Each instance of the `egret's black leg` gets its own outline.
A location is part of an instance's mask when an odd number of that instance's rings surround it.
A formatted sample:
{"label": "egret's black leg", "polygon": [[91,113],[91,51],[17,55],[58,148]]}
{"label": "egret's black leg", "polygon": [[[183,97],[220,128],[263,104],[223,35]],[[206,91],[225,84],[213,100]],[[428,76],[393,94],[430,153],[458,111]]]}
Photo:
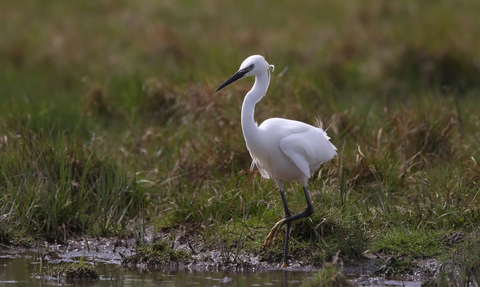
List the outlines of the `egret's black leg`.
{"label": "egret's black leg", "polygon": [[[282,266],[283,267],[288,267],[287,259],[288,251],[288,245],[289,237],[291,222],[300,219],[310,216],[313,212],[313,207],[310,200],[307,188],[303,187],[304,192],[306,201],[307,203],[307,209],[304,211],[298,214],[291,216],[286,217],[285,222],[284,220],[283,224],[287,224],[287,231],[285,239],[284,258],[284,262]],[[285,197],[283,193],[282,194],[282,199],[285,199]],[[284,200],[284,206],[286,206],[286,201]]]}
{"label": "egret's black leg", "polygon": [[[287,224],[286,230],[284,250],[284,258],[282,267],[287,267],[288,265],[287,257],[288,255],[289,233],[290,235],[291,222],[290,222],[285,223]],[[283,190],[280,191],[281,194],[285,212],[285,218],[287,218],[291,217],[291,214],[288,208],[288,207],[285,194]]]}
{"label": "egret's black leg", "polygon": [[281,190],[281,194],[286,216],[286,218],[278,221],[267,236],[261,248],[264,249],[271,244],[276,237],[276,235],[283,225],[287,223],[287,233],[285,239],[284,257],[284,261],[282,267],[287,267],[288,244],[291,222],[300,219],[310,216],[313,212],[313,208],[310,200],[307,188],[303,187],[304,192],[307,205],[307,209],[300,213],[292,216],[288,208],[284,192],[285,191]]}
{"label": "egret's black leg", "polygon": [[288,207],[285,194],[283,190],[280,190],[281,195],[284,207],[285,214],[285,218],[287,218],[291,216],[291,214]]}
{"label": "egret's black leg", "polygon": [[286,218],[283,224],[287,224],[293,221],[304,218],[310,216],[313,212],[313,207],[310,200],[307,188],[305,187],[303,187],[304,192],[307,205],[307,209],[304,211],[300,213]]}

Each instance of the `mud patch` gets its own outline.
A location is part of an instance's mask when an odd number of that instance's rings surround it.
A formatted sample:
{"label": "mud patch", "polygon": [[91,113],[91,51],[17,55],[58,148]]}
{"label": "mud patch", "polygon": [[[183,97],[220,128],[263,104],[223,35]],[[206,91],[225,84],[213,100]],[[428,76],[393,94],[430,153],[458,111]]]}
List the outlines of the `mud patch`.
{"label": "mud patch", "polygon": [[[140,253],[140,244],[134,239],[102,238],[87,238],[80,240],[70,240],[63,244],[53,244],[45,243],[35,248],[23,248],[0,245],[0,253],[2,257],[15,256],[19,254],[36,253],[43,261],[45,265],[78,262],[83,258],[88,262],[96,262],[126,266],[130,269],[141,272],[182,270],[199,271],[250,273],[255,272],[267,272],[280,270],[298,272],[317,272],[322,269],[308,264],[305,260],[298,258],[292,258],[290,267],[284,269],[280,268],[280,263],[275,261],[275,256],[270,258],[275,251],[253,253],[242,250],[240,254],[229,252],[224,248],[213,249],[207,249],[204,244],[197,244],[193,250],[186,239],[169,241],[166,237],[157,236],[148,240],[155,240],[151,249],[156,252],[165,253],[157,260],[145,259],[146,253]],[[389,267],[386,258],[380,255],[364,254],[368,258],[354,263],[349,263],[342,267],[342,272],[351,280],[362,285],[371,285],[373,281],[398,280],[405,282],[422,282],[436,276],[438,264],[436,260],[430,259],[418,261],[411,271],[407,274],[386,274],[381,267],[385,265]]]}

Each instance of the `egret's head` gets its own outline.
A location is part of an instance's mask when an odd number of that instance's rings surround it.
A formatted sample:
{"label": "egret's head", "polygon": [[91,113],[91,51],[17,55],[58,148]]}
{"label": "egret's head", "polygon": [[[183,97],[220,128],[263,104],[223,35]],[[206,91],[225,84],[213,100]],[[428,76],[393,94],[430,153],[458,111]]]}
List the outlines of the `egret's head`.
{"label": "egret's head", "polygon": [[273,65],[269,65],[267,61],[265,60],[263,56],[259,55],[252,55],[243,61],[241,65],[239,70],[231,77],[216,89],[215,93],[216,92],[222,89],[228,85],[240,79],[250,76],[256,76],[262,73],[267,72],[270,77],[270,71],[273,71],[274,67]]}

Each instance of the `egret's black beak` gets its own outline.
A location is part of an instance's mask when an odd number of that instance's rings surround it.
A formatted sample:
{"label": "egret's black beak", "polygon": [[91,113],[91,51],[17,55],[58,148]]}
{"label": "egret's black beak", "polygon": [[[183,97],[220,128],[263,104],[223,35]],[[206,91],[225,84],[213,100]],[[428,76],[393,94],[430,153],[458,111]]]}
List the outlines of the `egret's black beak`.
{"label": "egret's black beak", "polygon": [[237,72],[227,80],[214,91],[216,92],[222,89],[228,85],[240,79],[249,71],[248,68],[244,68],[246,69],[242,69]]}

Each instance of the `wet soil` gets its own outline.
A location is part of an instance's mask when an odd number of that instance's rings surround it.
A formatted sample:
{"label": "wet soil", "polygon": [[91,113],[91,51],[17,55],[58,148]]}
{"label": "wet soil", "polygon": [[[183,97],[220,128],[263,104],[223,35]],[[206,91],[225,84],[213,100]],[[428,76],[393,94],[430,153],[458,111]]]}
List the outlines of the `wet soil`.
{"label": "wet soil", "polygon": [[[80,240],[68,240],[63,243],[52,243],[44,242],[35,247],[16,247],[0,245],[0,253],[15,256],[19,254],[35,252],[44,260],[54,264],[62,262],[74,262],[83,256],[86,260],[110,264],[122,265],[125,258],[136,253],[137,243],[135,239],[101,238],[85,238]],[[268,258],[242,251],[238,256],[234,252],[228,253],[221,249],[215,250],[209,250],[193,247],[186,239],[173,241],[172,246],[175,250],[184,250],[190,252],[192,255],[188,262],[175,262],[170,266],[157,266],[145,264],[128,264],[124,266],[144,272],[160,270],[174,266],[179,269],[214,271],[259,272],[275,270],[283,270],[280,266],[281,262],[276,262],[276,258]],[[377,254],[365,254],[366,259],[352,264],[346,264],[343,269],[345,274],[356,280],[362,286],[362,281],[381,280],[391,279],[418,282],[425,281],[435,276],[439,263],[433,259],[419,260],[416,267],[406,274],[395,273],[395,264],[402,258],[393,258]],[[313,266],[304,261],[293,258],[287,270],[293,271],[312,272],[318,271],[320,267]]]}

